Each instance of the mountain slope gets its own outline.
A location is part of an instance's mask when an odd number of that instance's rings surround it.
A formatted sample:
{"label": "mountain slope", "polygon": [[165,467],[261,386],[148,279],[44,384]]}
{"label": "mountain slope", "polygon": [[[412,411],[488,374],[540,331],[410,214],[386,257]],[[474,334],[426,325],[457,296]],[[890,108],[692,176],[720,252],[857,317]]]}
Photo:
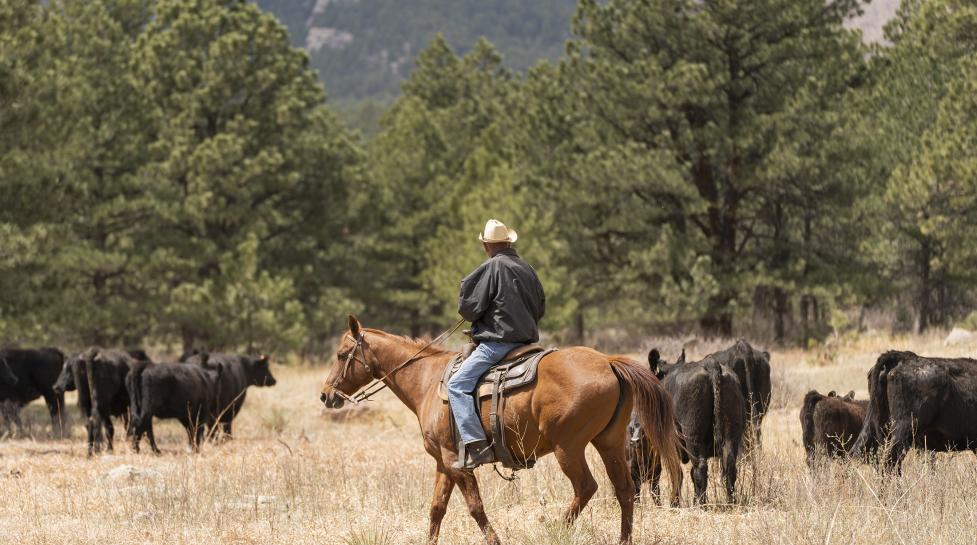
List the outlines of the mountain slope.
{"label": "mountain slope", "polygon": [[[275,15],[287,25],[294,44],[309,51],[312,67],[318,70],[332,101],[343,103],[386,101],[399,93],[399,82],[409,74],[415,57],[439,31],[459,53],[465,53],[483,35],[503,53],[506,65],[514,69],[523,69],[542,59],[555,59],[562,56],[576,6],[576,0],[256,0],[259,6]],[[874,0],[864,7],[864,14],[851,22],[850,26],[862,29],[865,41],[877,42],[882,40],[882,27],[895,13],[900,0]]]}
{"label": "mountain slope", "polygon": [[331,98],[339,100],[389,98],[399,93],[399,81],[409,74],[414,59],[440,31],[458,53],[465,53],[482,35],[490,40],[504,56],[507,66],[522,70],[541,59],[555,59],[562,55],[565,41],[569,36],[576,0],[257,0],[260,7],[275,14],[289,27],[293,42],[309,51],[312,68],[318,69]]}

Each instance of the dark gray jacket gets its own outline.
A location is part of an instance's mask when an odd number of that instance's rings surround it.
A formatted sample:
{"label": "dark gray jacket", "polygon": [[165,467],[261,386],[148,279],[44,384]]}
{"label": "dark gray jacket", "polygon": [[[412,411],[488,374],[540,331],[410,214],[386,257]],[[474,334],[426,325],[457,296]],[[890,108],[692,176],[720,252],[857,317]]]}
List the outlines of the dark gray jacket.
{"label": "dark gray jacket", "polygon": [[518,256],[515,250],[510,248],[502,251],[486,261],[462,281],[459,302],[459,314],[473,325],[473,338],[478,342],[491,341],[518,343],[533,343],[539,340],[538,322],[545,314],[545,296],[543,288],[533,268]]}

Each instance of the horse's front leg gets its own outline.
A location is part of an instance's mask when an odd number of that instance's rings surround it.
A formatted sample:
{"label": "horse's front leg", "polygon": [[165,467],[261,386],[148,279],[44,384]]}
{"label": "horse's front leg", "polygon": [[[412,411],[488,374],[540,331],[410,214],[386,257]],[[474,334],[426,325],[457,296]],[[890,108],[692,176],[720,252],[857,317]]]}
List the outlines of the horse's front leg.
{"label": "horse's front leg", "polygon": [[435,545],[438,541],[441,524],[446,511],[449,500],[455,484],[445,471],[443,465],[439,463],[435,477],[435,482],[434,493],[430,512],[429,545]]}
{"label": "horse's front leg", "polygon": [[477,482],[473,472],[466,470],[451,470],[449,476],[461,490],[471,515],[478,525],[482,532],[488,545],[501,545],[500,540],[489,522],[485,513]]}

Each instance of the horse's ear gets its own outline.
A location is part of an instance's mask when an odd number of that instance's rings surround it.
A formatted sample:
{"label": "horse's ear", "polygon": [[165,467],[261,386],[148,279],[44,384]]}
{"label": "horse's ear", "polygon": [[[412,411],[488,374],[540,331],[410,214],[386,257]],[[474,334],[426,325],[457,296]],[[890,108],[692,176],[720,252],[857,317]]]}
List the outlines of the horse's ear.
{"label": "horse's ear", "polygon": [[683,348],[681,353],[680,356],[676,362],[676,365],[678,365],[686,363],[686,355],[685,348]]}
{"label": "horse's ear", "polygon": [[855,396],[855,392],[853,390],[846,394],[846,395],[844,399],[848,401],[853,401]]}
{"label": "horse's ear", "polygon": [[351,335],[354,339],[359,337],[361,333],[361,325],[357,318],[353,315],[351,313],[348,317],[348,325],[349,331]]}

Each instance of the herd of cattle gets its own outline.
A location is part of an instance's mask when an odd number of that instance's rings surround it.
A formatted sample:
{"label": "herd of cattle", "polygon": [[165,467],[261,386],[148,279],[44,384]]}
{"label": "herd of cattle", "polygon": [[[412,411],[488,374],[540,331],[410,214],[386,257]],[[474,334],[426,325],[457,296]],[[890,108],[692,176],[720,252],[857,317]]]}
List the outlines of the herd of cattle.
{"label": "herd of cattle", "polygon": [[[42,396],[49,411],[55,436],[64,434],[64,392],[77,389],[79,409],[86,420],[88,454],[101,450],[104,429],[108,450],[112,451],[114,432],[112,417],[120,418],[136,452],[144,434],[154,452],[159,453],[153,433],[153,418],[177,419],[186,430],[191,448],[197,449],[205,436],[231,435],[233,420],[243,405],[249,386],[275,386],[267,356],[188,351],[176,363],[154,363],[143,350],[122,351],[93,347],[66,358],[62,352],[54,348],[0,350],[0,408],[5,419],[22,431],[19,410]],[[842,396],[811,391],[804,398],[800,414],[803,444],[812,467],[820,455],[864,457],[878,450],[885,467],[898,469],[907,450],[914,447],[935,451],[977,451],[977,359],[924,358],[913,353],[890,351],[880,356],[868,375],[869,400],[854,400],[854,391]],[[649,365],[674,400],[678,427],[683,439],[682,461],[690,464],[696,502],[705,501],[709,458],[718,457],[728,502],[734,501],[737,462],[741,452],[760,447],[761,424],[771,401],[770,355],[740,340],[731,347],[712,354],[697,362],[686,362],[684,350],[676,363],[666,363],[656,348],[649,351]],[[657,500],[661,468],[634,418],[631,436],[632,476],[638,489],[648,479]]]}
{"label": "herd of cattle", "polygon": [[[899,469],[907,450],[912,447],[933,451],[977,451],[977,360],[966,358],[925,358],[910,352],[889,351],[881,355],[868,374],[869,400],[855,400],[853,391],[842,397],[832,391],[825,395],[813,390],[806,394],[800,413],[803,443],[809,466],[814,467],[819,456],[850,456],[882,463],[886,469]],[[760,446],[760,426],[771,400],[770,355],[740,340],[732,347],[712,354],[697,362],[686,362],[684,350],[676,364],[665,363],[655,348],[648,355],[649,364],[675,402],[677,424],[684,440],[683,463],[690,463],[696,503],[705,501],[709,457],[718,457],[728,501],[733,503],[739,453]],[[659,502],[660,467],[636,421],[632,418],[631,448],[632,474],[638,492],[643,481],[651,481],[652,495]]]}
{"label": "herd of cattle", "polygon": [[109,452],[113,449],[114,428],[111,417],[120,418],[134,449],[138,451],[142,437],[146,435],[153,451],[159,453],[153,433],[153,418],[177,419],[186,430],[191,447],[196,450],[205,436],[230,435],[233,420],[243,405],[249,386],[272,386],[277,382],[269,370],[269,357],[193,351],[186,353],[175,363],[154,363],[143,350],[112,350],[92,347],[67,358],[59,349],[0,349],[0,405],[5,420],[23,431],[19,413],[22,407],[36,399],[43,398],[50,413],[54,434],[62,437],[64,430],[64,392],[77,390],[79,408],[85,420],[89,455],[101,449],[104,434]]}

